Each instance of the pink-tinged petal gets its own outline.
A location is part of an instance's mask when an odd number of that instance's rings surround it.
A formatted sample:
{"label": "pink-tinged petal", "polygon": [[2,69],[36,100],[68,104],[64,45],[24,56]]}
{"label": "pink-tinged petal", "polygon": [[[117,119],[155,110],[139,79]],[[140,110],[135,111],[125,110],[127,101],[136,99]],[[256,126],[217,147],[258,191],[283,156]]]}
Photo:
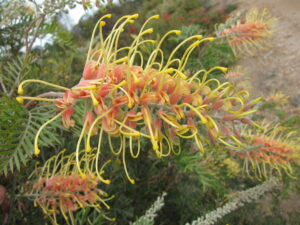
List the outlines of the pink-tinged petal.
{"label": "pink-tinged petal", "polygon": [[139,98],[137,94],[135,93],[137,92],[132,91],[128,91],[128,93],[131,98],[131,100],[133,103],[133,104],[137,103],[135,104],[139,104]]}
{"label": "pink-tinged petal", "polygon": [[175,92],[175,90],[171,96],[170,101],[171,104],[177,104],[180,99],[182,95],[178,92]]}
{"label": "pink-tinged petal", "polygon": [[113,102],[113,106],[115,107],[119,107],[125,105],[127,105],[129,101],[128,97],[126,96],[119,96],[121,97],[114,98]]}
{"label": "pink-tinged petal", "polygon": [[86,200],[91,204],[95,203],[98,199],[97,198],[97,194],[94,192],[92,191],[86,194]]}
{"label": "pink-tinged petal", "polygon": [[167,93],[163,91],[160,91],[158,94],[158,98],[160,99],[160,103],[165,104],[170,104],[170,100],[169,95],[165,94]]}
{"label": "pink-tinged petal", "polygon": [[117,65],[112,72],[111,74],[110,72],[110,76],[111,78],[113,83],[116,84],[120,83],[122,80],[126,78],[126,74],[130,73],[130,68],[126,65]]}
{"label": "pink-tinged petal", "polygon": [[139,66],[132,66],[130,67],[130,71],[131,71],[138,75],[142,75],[143,73],[143,68]]}
{"label": "pink-tinged petal", "polygon": [[232,134],[232,133],[228,127],[222,124],[221,124],[220,128],[223,133],[228,136],[231,136]]}
{"label": "pink-tinged petal", "polygon": [[167,82],[167,86],[166,89],[168,90],[166,90],[168,94],[172,94],[170,93],[174,92],[175,88],[176,88],[176,84],[175,80],[171,79]]}
{"label": "pink-tinged petal", "polygon": [[119,128],[115,122],[112,118],[108,118],[107,117],[103,118],[102,122],[102,126],[105,132],[107,132],[109,135],[114,136],[118,134],[119,132]]}
{"label": "pink-tinged petal", "polygon": [[75,90],[77,91],[72,91],[71,96],[71,97],[75,99],[78,98],[85,98],[89,97],[90,94],[89,91],[85,90]]}
{"label": "pink-tinged petal", "polygon": [[104,84],[104,85],[100,87],[98,94],[98,96],[102,97],[102,98],[106,97],[109,92],[113,89],[113,85],[109,84]]}
{"label": "pink-tinged petal", "polygon": [[153,131],[154,129],[155,136],[161,136],[162,120],[160,118],[156,118],[152,126]]}
{"label": "pink-tinged petal", "polygon": [[119,128],[115,122],[114,120],[117,119],[119,112],[118,108],[116,107],[114,107],[102,120],[102,126],[105,131],[111,135],[117,135],[119,132]]}
{"label": "pink-tinged petal", "polygon": [[207,104],[211,103],[212,99],[207,97],[203,100],[203,104]]}
{"label": "pink-tinged petal", "polygon": [[173,127],[171,127],[170,130],[169,136],[168,136],[171,141],[173,145],[179,145],[180,143],[180,141],[178,137],[177,136],[177,129]]}
{"label": "pink-tinged petal", "polygon": [[212,105],[212,109],[217,110],[218,110],[223,106],[224,102],[224,100],[218,100]]}
{"label": "pink-tinged petal", "polygon": [[183,97],[183,102],[186,103],[191,104],[192,103],[195,96],[193,95],[195,94],[190,94]]}
{"label": "pink-tinged petal", "polygon": [[196,124],[194,120],[192,119],[188,119],[187,122],[188,125],[191,126],[196,127]]}
{"label": "pink-tinged petal", "polygon": [[97,115],[101,115],[107,111],[108,109],[108,107],[106,105],[102,104],[97,106],[96,107],[95,105],[94,110]]}
{"label": "pink-tinged petal", "polygon": [[137,122],[133,121],[131,121],[127,120],[125,124],[129,127],[133,129],[136,129],[137,125]]}
{"label": "pink-tinged petal", "polygon": [[237,119],[237,117],[234,113],[233,115],[226,115],[222,117],[222,120],[225,121],[231,121]]}
{"label": "pink-tinged petal", "polygon": [[100,64],[99,68],[97,72],[96,79],[99,79],[105,77],[106,65],[104,64]]}
{"label": "pink-tinged petal", "polygon": [[143,105],[151,103],[158,103],[160,101],[159,97],[156,92],[148,92],[144,94],[140,97],[139,102],[139,103]]}
{"label": "pink-tinged petal", "polygon": [[126,117],[128,117],[126,118],[130,121],[138,121],[143,119],[143,114],[140,112],[136,112],[132,110],[128,112]]}
{"label": "pink-tinged petal", "polygon": [[97,78],[97,75],[99,67],[98,63],[94,61],[91,61],[87,62],[84,68],[83,75],[83,79],[88,80],[92,80]]}
{"label": "pink-tinged petal", "polygon": [[71,127],[73,127],[75,125],[75,121],[71,119],[71,118],[75,111],[73,107],[71,106],[67,106],[65,111],[62,115],[62,118],[63,126],[68,129]]}
{"label": "pink-tinged petal", "polygon": [[[90,129],[95,119],[94,113],[91,111],[89,112],[87,112],[86,116],[85,114],[83,119],[85,124],[86,121],[86,127],[85,131],[88,132],[89,132]],[[98,130],[97,127],[94,127],[91,134],[94,135],[96,135]]]}
{"label": "pink-tinged petal", "polygon": [[72,105],[75,103],[75,99],[73,98],[72,93],[71,91],[66,91],[64,94],[63,98],[60,98],[56,99],[56,105],[58,108],[65,109],[67,106]]}

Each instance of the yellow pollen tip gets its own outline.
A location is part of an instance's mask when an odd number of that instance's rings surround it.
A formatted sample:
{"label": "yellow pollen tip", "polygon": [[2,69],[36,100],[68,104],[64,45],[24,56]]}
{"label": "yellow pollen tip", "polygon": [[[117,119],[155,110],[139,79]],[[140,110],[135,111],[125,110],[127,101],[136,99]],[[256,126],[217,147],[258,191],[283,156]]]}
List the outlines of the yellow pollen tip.
{"label": "yellow pollen tip", "polygon": [[91,90],[96,90],[97,88],[97,86],[95,85],[91,85],[90,89],[91,87]]}
{"label": "yellow pollen tip", "polygon": [[100,27],[101,25],[102,27],[106,25],[106,22],[105,21],[101,21],[100,23]]}
{"label": "yellow pollen tip", "polygon": [[152,28],[150,28],[146,30],[142,33],[146,34],[150,34],[153,33],[154,29]]}
{"label": "yellow pollen tip", "polygon": [[141,81],[137,78],[135,77],[134,77],[134,83],[137,84]]}
{"label": "yellow pollen tip", "polygon": [[195,46],[199,46],[201,42],[202,41],[197,41],[192,44]]}
{"label": "yellow pollen tip", "polygon": [[112,14],[107,14],[106,16],[107,18],[111,18],[112,16]]}
{"label": "yellow pollen tip", "polygon": [[98,106],[99,104],[99,102],[95,99],[94,98],[92,99],[93,105],[94,106]]}
{"label": "yellow pollen tip", "polygon": [[20,87],[19,85],[17,93],[20,95],[24,94],[24,90],[21,85]]}
{"label": "yellow pollen tip", "polygon": [[197,40],[198,39],[202,39],[204,37],[201,35],[196,35]]}
{"label": "yellow pollen tip", "polygon": [[131,103],[127,103],[129,104],[127,105],[130,110],[133,106],[134,105],[130,102]]}
{"label": "yellow pollen tip", "polygon": [[169,74],[174,72],[174,69],[172,68],[170,68],[165,71],[165,72]]}
{"label": "yellow pollen tip", "polygon": [[130,182],[133,184],[135,184],[135,180],[131,179],[130,178]]}
{"label": "yellow pollen tip", "polygon": [[225,73],[228,71],[228,68],[224,67],[220,67],[220,70]]}
{"label": "yellow pollen tip", "polygon": [[90,152],[92,149],[90,145],[88,144],[85,150],[85,152]]}
{"label": "yellow pollen tip", "polygon": [[40,153],[40,149],[36,148],[35,147],[34,153],[37,157]]}
{"label": "yellow pollen tip", "polygon": [[124,80],[122,81],[118,84],[118,88],[119,87],[123,86],[127,84],[127,82],[128,81]]}
{"label": "yellow pollen tip", "polygon": [[177,35],[179,35],[183,32],[180,30],[174,30],[174,33]]}
{"label": "yellow pollen tip", "polygon": [[24,102],[24,99],[21,97],[16,97],[16,101],[21,104],[25,103]]}
{"label": "yellow pollen tip", "polygon": [[215,41],[215,38],[211,37],[206,39],[211,42]]}
{"label": "yellow pollen tip", "polygon": [[114,63],[119,64],[117,63],[128,62],[129,59],[127,55],[126,57],[121,58],[115,61]]}
{"label": "yellow pollen tip", "polygon": [[136,21],[132,20],[128,20],[129,21],[127,22],[132,24]]}
{"label": "yellow pollen tip", "polygon": [[111,180],[103,180],[103,183],[108,184],[112,183],[111,182]]}
{"label": "yellow pollen tip", "polygon": [[156,14],[158,15],[155,15],[151,18],[158,19],[160,18],[160,15]]}
{"label": "yellow pollen tip", "polygon": [[81,177],[82,179],[86,179],[87,175],[83,173],[82,172]]}
{"label": "yellow pollen tip", "polygon": [[139,16],[139,14],[133,14],[132,17],[133,19],[137,19]]}

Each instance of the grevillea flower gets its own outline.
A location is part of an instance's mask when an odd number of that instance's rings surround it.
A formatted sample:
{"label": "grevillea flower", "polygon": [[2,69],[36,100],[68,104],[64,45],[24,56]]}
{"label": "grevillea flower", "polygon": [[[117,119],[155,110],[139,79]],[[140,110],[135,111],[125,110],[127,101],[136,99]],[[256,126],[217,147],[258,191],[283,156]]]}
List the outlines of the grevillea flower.
{"label": "grevillea flower", "polygon": [[231,69],[225,74],[225,78],[230,79],[241,79],[239,78],[245,79],[244,76],[246,72],[245,68],[241,67],[242,66],[238,66],[236,67]]}
{"label": "grevillea flower", "polygon": [[72,224],[76,224],[74,220],[74,213],[81,208],[91,207],[99,209],[103,206],[108,209],[110,208],[106,201],[110,199],[106,193],[99,188],[99,184],[103,182],[108,183],[110,181],[98,178],[104,173],[103,168],[96,171],[101,175],[97,177],[95,173],[90,171],[90,163],[92,160],[87,160],[88,155],[82,154],[80,156],[79,162],[86,172],[86,176],[81,176],[74,164],[76,163],[75,159],[76,157],[74,153],[67,156],[64,155],[65,149],[55,156],[49,159],[45,164],[43,168],[38,168],[36,171],[38,179],[36,180],[28,194],[30,196],[34,196],[35,205],[38,205],[43,211],[47,215],[51,218],[53,224],[57,224],[55,215],[62,214],[64,218]]}
{"label": "grevillea flower", "polygon": [[275,103],[279,105],[284,105],[288,103],[288,96],[281,92],[274,92],[268,96],[265,100],[268,102],[273,103]]}
{"label": "grevillea flower", "polygon": [[[200,152],[204,153],[205,143],[225,145],[235,149],[240,147],[241,142],[235,128],[237,123],[250,122],[244,117],[256,111],[253,107],[260,99],[249,101],[249,95],[246,90],[236,89],[232,83],[228,82],[222,83],[218,80],[209,78],[210,74],[217,70],[223,72],[228,70],[223,67],[215,67],[209,70],[200,70],[188,77],[184,72],[187,62],[192,51],[204,42],[213,42],[214,38],[203,38],[200,34],[189,37],[177,45],[171,52],[169,56],[164,55],[162,48],[166,39],[171,35],[180,35],[180,30],[172,30],[168,32],[158,41],[147,38],[154,30],[146,27],[152,19],[159,19],[158,15],[150,17],[143,25],[130,46],[119,47],[119,39],[127,24],[132,24],[138,16],[137,14],[125,16],[119,19],[108,36],[103,38],[102,28],[106,24],[104,20],[111,17],[110,13],[102,17],[95,26],[89,48],[86,62],[80,82],[72,88],[65,88],[66,95],[61,99],[52,99],[60,112],[56,116],[41,127],[35,139],[35,153],[39,154],[38,143],[38,137],[43,127],[62,116],[65,127],[73,125],[71,118],[77,98],[85,101],[88,107],[81,134],[77,142],[76,155],[78,155],[83,145],[88,155],[94,146],[90,145],[92,136],[98,135],[97,151],[94,157],[98,160],[101,150],[102,139],[107,137],[109,146],[114,155],[121,155],[125,172],[130,182],[134,183],[127,170],[126,157],[128,151],[133,158],[138,157],[140,152],[140,143],[142,139],[148,139],[152,145],[153,150],[157,157],[165,157],[172,153],[179,154],[181,150],[181,139],[189,139],[195,142]],[[148,56],[144,56],[141,49],[144,44],[153,44],[153,50]],[[34,97],[19,96],[18,100],[34,99]],[[77,159],[77,166],[80,174],[85,175],[81,167]],[[23,86],[27,81],[20,83],[19,94],[23,93]],[[99,37],[97,43],[94,37],[99,30]],[[61,89],[62,87],[50,84],[50,86]],[[185,49],[184,53],[180,55],[181,49]],[[36,100],[44,100],[40,98]]]}
{"label": "grevillea flower", "polygon": [[247,138],[249,141],[249,145],[236,151],[232,151],[232,153],[237,155],[240,158],[244,160],[244,171],[249,175],[254,175],[259,179],[263,178],[267,178],[272,176],[277,172],[281,177],[283,169],[288,175],[293,175],[291,164],[299,162],[300,155],[299,142],[295,136],[295,131],[287,131],[286,128],[282,128],[277,126],[271,128],[270,125],[264,125],[264,131],[261,133],[248,133]]}
{"label": "grevillea flower", "polygon": [[261,12],[256,9],[252,9],[248,11],[241,14],[239,14],[235,17],[231,18],[224,24],[219,25],[217,29],[217,35],[220,37],[226,37],[235,54],[248,54],[252,55],[255,49],[265,49],[267,46],[266,41],[271,38],[273,30],[273,24],[277,19],[270,16],[269,12],[265,9]]}
{"label": "grevillea flower", "polygon": [[247,75],[247,69],[241,66],[236,66],[234,67],[229,69],[227,73],[223,76],[231,82],[237,87],[235,88],[242,89],[240,90],[248,88],[249,90],[249,85],[251,88],[251,84]]}

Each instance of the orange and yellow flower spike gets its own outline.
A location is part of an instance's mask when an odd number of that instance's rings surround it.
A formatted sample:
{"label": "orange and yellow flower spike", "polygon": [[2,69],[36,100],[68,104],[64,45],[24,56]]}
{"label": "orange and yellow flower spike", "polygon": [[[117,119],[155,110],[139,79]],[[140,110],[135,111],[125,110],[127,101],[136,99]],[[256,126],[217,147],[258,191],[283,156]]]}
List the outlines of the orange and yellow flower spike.
{"label": "orange and yellow flower spike", "polygon": [[[243,144],[235,127],[230,128],[225,132],[221,128],[233,126],[238,123],[250,125],[256,124],[246,117],[255,112],[254,106],[258,101],[249,101],[249,93],[242,89],[236,89],[231,82],[223,82],[208,76],[217,69],[225,73],[227,68],[218,66],[208,70],[200,70],[189,77],[184,70],[191,54],[201,43],[215,41],[213,37],[205,38],[201,35],[194,35],[187,38],[176,46],[167,57],[164,52],[163,45],[171,34],[180,35],[180,30],[172,30],[168,32],[159,40],[155,40],[144,38],[153,33],[154,29],[148,26],[151,20],[160,18],[157,15],[150,17],[143,25],[131,44],[119,48],[119,41],[127,24],[133,23],[138,16],[137,14],[123,16],[114,25],[110,33],[105,38],[102,27],[106,24],[105,19],[109,19],[112,15],[108,14],[99,19],[93,31],[86,62],[81,79],[78,84],[70,88],[63,87],[41,81],[31,80],[23,81],[19,88],[19,94],[23,94],[23,84],[35,82],[61,89],[65,91],[62,97],[50,99],[25,96],[18,96],[17,100],[21,103],[25,100],[42,100],[54,103],[59,113],[40,128],[35,140],[36,153],[38,153],[38,139],[44,126],[61,116],[63,124],[67,129],[76,124],[72,117],[76,109],[77,100],[86,103],[86,112],[83,116],[84,124],[74,153],[68,158],[69,162],[65,168],[65,174],[70,169],[84,177],[94,172],[101,182],[110,183],[101,177],[98,165],[101,158],[102,143],[106,137],[108,145],[113,155],[122,157],[125,174],[132,184],[134,180],[129,175],[126,162],[126,155],[135,158],[139,157],[141,141],[146,140],[150,141],[156,157],[166,157],[172,153],[176,155],[182,151],[180,143],[182,139],[194,141],[202,154],[205,150],[209,141],[217,145],[225,145],[234,149],[240,148]],[[147,43],[155,44],[153,50],[147,56],[141,51],[142,45]],[[92,146],[93,140],[99,133],[97,146]],[[97,31],[100,38],[96,40]]]}

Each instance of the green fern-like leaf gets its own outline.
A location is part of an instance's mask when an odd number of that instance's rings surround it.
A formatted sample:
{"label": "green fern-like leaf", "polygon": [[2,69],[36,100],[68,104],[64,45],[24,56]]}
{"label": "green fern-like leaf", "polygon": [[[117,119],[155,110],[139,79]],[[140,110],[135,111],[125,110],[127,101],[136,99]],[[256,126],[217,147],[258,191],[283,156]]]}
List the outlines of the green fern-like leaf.
{"label": "green fern-like leaf", "polygon": [[[21,105],[14,100],[7,97],[2,97],[0,101],[0,170],[5,174],[16,169],[20,170],[21,166],[25,164],[30,156],[33,154],[34,147],[33,146],[35,136],[41,125],[54,116],[54,110],[50,110],[49,106],[39,106],[29,111],[27,110]],[[43,130],[39,140],[39,147],[53,147],[60,142],[58,138],[58,135],[55,129],[60,126],[58,122],[54,122]]]}
{"label": "green fern-like leaf", "polygon": [[[0,78],[1,86],[0,90],[7,96],[12,96],[13,94],[16,90],[16,88],[20,81],[28,72],[28,66],[27,61],[26,61],[21,57],[17,57],[16,59],[5,62],[3,67],[1,68],[0,66]],[[29,58],[28,57],[28,62],[30,62]]]}

